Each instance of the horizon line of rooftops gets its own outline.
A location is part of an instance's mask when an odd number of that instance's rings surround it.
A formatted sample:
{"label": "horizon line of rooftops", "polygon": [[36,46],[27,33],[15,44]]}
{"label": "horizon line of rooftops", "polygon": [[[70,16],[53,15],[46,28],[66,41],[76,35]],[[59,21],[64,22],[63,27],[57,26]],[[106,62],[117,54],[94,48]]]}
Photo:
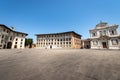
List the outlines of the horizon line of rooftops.
{"label": "horizon line of rooftops", "polygon": [[1,27],[4,27],[11,31],[16,33],[25,34],[27,36],[29,34],[22,32],[16,31],[15,32],[14,27],[12,27],[10,28],[3,24],[0,24]]}
{"label": "horizon line of rooftops", "polygon": [[[40,34],[35,34],[35,36],[39,36],[48,35],[56,35],[60,34],[73,33],[81,37],[83,36],[79,34],[74,31],[65,31],[67,32],[62,32],[54,33]],[[99,27],[102,28],[104,28],[112,26],[120,26],[116,24],[112,25],[108,25],[108,23],[106,22],[99,21],[101,22],[97,24],[94,29],[99,29]],[[10,28],[3,24],[0,24],[0,26],[2,26],[10,30],[10,31],[16,32],[14,33],[19,33],[23,34],[28,35],[27,33],[16,31],[14,29],[14,27],[12,27]],[[90,30],[92,30],[91,28]]]}

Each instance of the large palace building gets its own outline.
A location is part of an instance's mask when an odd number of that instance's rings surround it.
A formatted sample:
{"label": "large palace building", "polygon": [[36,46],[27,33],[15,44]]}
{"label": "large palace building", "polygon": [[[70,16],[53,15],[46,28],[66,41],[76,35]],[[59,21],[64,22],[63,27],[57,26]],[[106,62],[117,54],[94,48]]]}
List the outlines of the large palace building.
{"label": "large palace building", "polygon": [[13,27],[9,28],[6,26],[2,24],[0,24],[0,49],[9,49],[13,48],[11,49],[15,48],[19,49],[20,48],[24,48],[25,40],[25,38],[28,34],[22,32],[14,31],[14,28]]}
{"label": "large palace building", "polygon": [[73,31],[69,31],[69,32],[56,33],[48,34],[36,34],[37,38],[37,42],[36,47],[41,48],[47,48],[45,49],[50,48],[81,48],[81,35],[78,34]]}
{"label": "large palace building", "polygon": [[104,22],[100,22],[100,23],[96,25],[95,29],[91,29],[90,32],[91,47],[93,49],[120,49],[120,36],[118,30],[118,25],[108,25],[108,24]]}

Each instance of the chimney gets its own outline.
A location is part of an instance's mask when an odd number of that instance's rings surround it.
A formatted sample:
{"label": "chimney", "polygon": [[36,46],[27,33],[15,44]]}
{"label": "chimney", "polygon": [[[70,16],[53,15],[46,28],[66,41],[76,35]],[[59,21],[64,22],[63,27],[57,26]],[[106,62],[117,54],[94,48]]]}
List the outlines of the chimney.
{"label": "chimney", "polygon": [[9,29],[14,30],[14,27],[10,26],[12,27]]}

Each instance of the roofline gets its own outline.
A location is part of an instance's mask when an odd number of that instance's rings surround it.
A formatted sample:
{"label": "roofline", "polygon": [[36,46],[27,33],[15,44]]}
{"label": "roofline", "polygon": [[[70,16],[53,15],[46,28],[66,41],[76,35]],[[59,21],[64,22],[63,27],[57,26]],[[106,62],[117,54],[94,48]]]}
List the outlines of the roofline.
{"label": "roofline", "polygon": [[35,34],[35,36],[39,36],[46,35],[53,35],[62,34],[69,33],[73,33],[81,37],[83,36],[73,31],[68,31],[66,32],[53,33],[43,34]]}
{"label": "roofline", "polygon": [[26,33],[15,31],[11,29],[5,25],[4,24],[0,24],[0,26],[4,27],[10,30],[11,31],[15,32],[16,33],[25,34],[27,36],[29,34]]}
{"label": "roofline", "polygon": [[100,28],[96,29],[98,28],[90,29],[89,31],[95,30],[99,30],[109,28],[117,26],[117,27],[120,26],[116,24],[114,25],[109,25],[105,27]]}
{"label": "roofline", "polygon": [[0,26],[4,27],[12,31],[13,31],[13,30],[6,26],[7,25],[1,24],[0,25]]}
{"label": "roofline", "polygon": [[16,31],[12,31],[16,33],[25,34],[27,36],[29,34],[25,33]]}

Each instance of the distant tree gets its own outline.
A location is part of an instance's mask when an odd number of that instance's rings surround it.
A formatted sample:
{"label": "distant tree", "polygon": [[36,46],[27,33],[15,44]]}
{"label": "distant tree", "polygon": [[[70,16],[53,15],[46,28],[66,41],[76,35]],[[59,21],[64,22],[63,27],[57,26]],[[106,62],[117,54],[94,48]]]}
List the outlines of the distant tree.
{"label": "distant tree", "polygon": [[26,38],[25,41],[25,46],[29,46],[29,48],[31,48],[33,43],[33,39],[31,38]]}

